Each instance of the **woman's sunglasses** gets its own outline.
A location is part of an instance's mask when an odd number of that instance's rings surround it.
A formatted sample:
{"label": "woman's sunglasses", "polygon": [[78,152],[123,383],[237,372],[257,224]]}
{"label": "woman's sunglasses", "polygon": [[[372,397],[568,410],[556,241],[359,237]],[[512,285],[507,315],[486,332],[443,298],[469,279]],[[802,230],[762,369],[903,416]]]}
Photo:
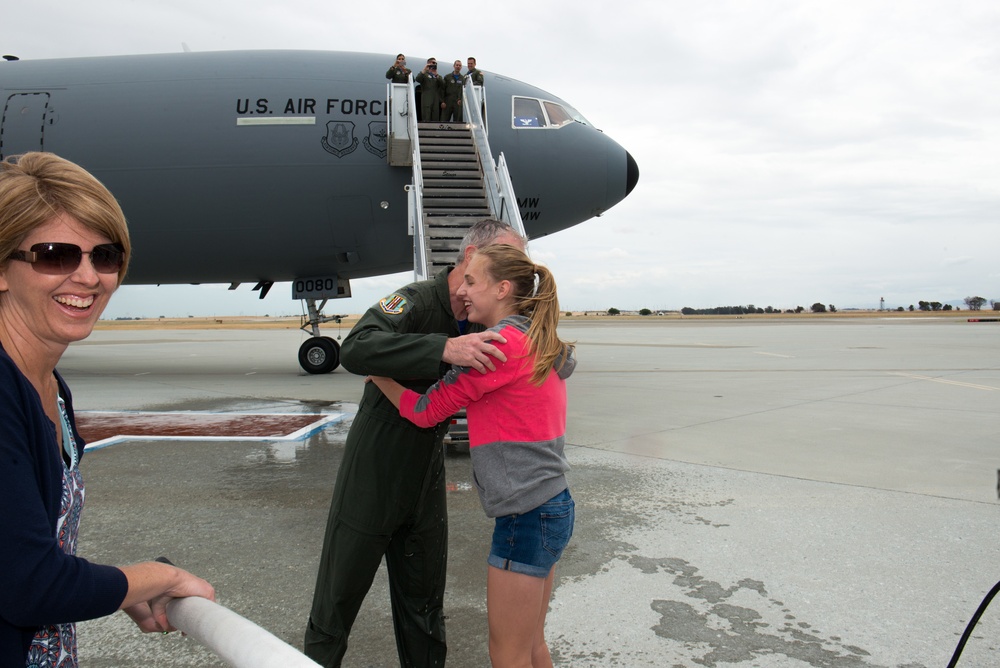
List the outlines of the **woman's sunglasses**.
{"label": "woman's sunglasses", "polygon": [[97,244],[90,252],[84,252],[78,245],[66,243],[39,243],[32,245],[29,251],[17,250],[10,254],[9,259],[31,263],[36,272],[52,275],[72,274],[79,267],[83,255],[88,254],[95,270],[99,273],[106,274],[118,273],[124,263],[125,255],[124,247],[118,243]]}

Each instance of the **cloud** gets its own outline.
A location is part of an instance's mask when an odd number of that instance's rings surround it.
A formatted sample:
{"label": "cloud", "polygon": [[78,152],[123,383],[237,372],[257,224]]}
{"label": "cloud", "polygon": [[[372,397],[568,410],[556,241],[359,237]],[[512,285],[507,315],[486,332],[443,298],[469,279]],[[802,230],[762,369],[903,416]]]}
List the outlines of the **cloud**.
{"label": "cloud", "polygon": [[612,248],[602,252],[598,256],[599,259],[611,259],[620,260],[629,258],[630,255],[628,251],[620,248]]}

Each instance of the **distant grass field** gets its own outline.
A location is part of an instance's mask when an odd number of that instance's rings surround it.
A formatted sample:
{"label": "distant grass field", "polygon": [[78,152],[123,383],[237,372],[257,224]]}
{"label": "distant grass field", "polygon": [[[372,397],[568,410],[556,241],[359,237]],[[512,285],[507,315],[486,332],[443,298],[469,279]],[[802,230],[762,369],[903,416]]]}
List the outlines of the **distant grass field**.
{"label": "distant grass field", "polygon": [[[974,311],[968,310],[927,312],[859,310],[835,312],[815,314],[810,312],[795,314],[782,313],[733,315],[684,315],[674,312],[662,315],[643,316],[630,314],[610,316],[605,313],[589,312],[573,312],[561,315],[564,321],[649,321],[716,320],[720,321],[739,320],[800,320],[870,318],[914,318],[985,319],[1000,318],[1000,312],[989,310]],[[162,329],[298,329],[301,325],[301,317],[220,316],[210,317],[153,318],[130,320],[100,320],[96,326],[98,330]],[[322,326],[325,331],[335,327],[351,328],[361,316],[354,314],[345,317],[340,324],[328,323]]]}

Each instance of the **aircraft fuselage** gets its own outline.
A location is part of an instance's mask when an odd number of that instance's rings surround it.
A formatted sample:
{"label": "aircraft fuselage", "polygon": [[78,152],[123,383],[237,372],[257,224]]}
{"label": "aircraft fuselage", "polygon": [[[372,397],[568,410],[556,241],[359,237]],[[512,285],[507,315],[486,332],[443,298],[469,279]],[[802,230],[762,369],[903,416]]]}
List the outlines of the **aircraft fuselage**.
{"label": "aircraft fuselage", "polygon": [[[3,157],[31,150],[50,151],[81,164],[103,181],[122,203],[133,239],[134,255],[127,282],[137,284],[278,281],[333,275],[348,279],[402,271],[413,267],[412,239],[407,232],[406,185],[412,182],[411,169],[390,166],[386,159],[386,70],[393,56],[337,52],[275,51],[191,53],[9,62],[0,64],[0,90],[4,102],[0,153]],[[516,128],[511,103],[516,96],[562,101],[525,83],[488,73],[485,89],[491,149],[505,154],[529,236],[546,235],[594,217],[627,196],[637,177],[636,165],[624,149],[596,129],[579,121],[548,128]]]}

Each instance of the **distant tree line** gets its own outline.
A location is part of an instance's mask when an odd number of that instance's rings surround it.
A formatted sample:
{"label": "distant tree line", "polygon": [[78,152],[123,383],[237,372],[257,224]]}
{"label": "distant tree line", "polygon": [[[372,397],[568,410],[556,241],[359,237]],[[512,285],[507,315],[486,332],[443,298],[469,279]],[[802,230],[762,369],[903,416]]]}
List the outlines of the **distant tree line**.
{"label": "distant tree line", "polygon": [[[965,297],[964,302],[970,310],[977,311],[981,310],[983,305],[987,303],[987,299],[977,296]],[[996,308],[996,302],[993,302],[993,306],[994,310],[1000,310]]]}
{"label": "distant tree line", "polygon": [[[794,309],[781,310],[770,306],[761,308],[751,304],[744,306],[719,306],[711,308],[697,309],[685,307],[680,310],[683,315],[736,315],[759,314],[801,313],[807,309],[799,305]],[[813,313],[838,312],[834,305],[827,305],[817,302],[810,307]]]}
{"label": "distant tree line", "polygon": [[[942,303],[936,301],[932,302],[922,301],[918,301],[918,310],[923,311],[948,311],[952,310],[952,305],[948,304],[942,305]],[[911,304],[908,310],[913,311],[914,309]]]}
{"label": "distant tree line", "polygon": [[689,307],[685,307],[680,310],[683,315],[739,315],[759,313],[772,313],[781,311],[775,311],[772,307],[762,308],[755,307],[754,305],[748,305],[746,306],[719,306],[711,308],[697,309]]}
{"label": "distant tree line", "polygon": [[[976,296],[970,296],[963,300],[968,309],[974,311],[979,311],[988,301],[994,310],[1000,310],[1000,302],[988,300],[982,297]],[[930,302],[926,301],[918,301],[918,309],[921,311],[950,311],[953,307],[949,304],[945,304],[935,301]],[[910,305],[909,310],[914,311],[913,305]]]}
{"label": "distant tree line", "polygon": [[[798,306],[794,309],[787,309],[783,311],[769,306],[762,308],[752,304],[744,306],[721,306],[697,309],[687,306],[681,309],[681,315],[735,315],[758,314],[801,313],[807,310],[803,306]],[[965,297],[964,302],[969,310],[977,311],[982,309],[988,302],[994,311],[1000,311],[1000,300],[988,300],[981,297]],[[954,306],[936,301],[919,301],[917,307],[911,304],[908,308],[909,311],[952,311]],[[827,305],[817,301],[808,309],[813,313],[837,313],[837,308],[832,304]],[[644,307],[638,313],[643,316],[653,315],[654,311]],[[613,307],[607,310],[607,315],[619,315],[622,311]],[[899,306],[895,311],[906,311],[905,307]]]}

